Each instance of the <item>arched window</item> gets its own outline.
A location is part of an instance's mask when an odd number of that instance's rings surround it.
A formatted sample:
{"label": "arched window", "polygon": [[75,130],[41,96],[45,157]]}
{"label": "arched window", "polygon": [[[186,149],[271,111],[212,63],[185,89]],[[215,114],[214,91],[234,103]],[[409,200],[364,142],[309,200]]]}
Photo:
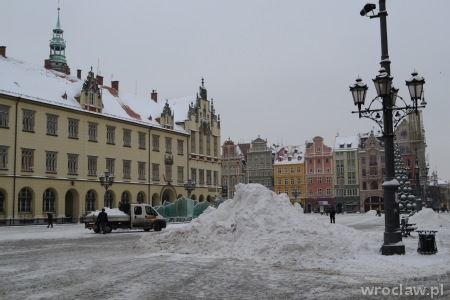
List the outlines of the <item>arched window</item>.
{"label": "arched window", "polygon": [[124,204],[128,204],[130,203],[129,198],[129,196],[127,192],[123,192],[121,196],[121,203]]}
{"label": "arched window", "polygon": [[144,194],[141,192],[140,191],[137,195],[137,202],[140,203],[144,203]]}
{"label": "arched window", "polygon": [[31,208],[32,198],[31,192],[27,188],[23,188],[19,193],[19,203],[18,212],[21,213],[27,213],[31,212]]}
{"label": "arched window", "polygon": [[5,206],[4,208],[5,202],[5,196],[4,192],[0,191],[0,212],[5,212]]}
{"label": "arched window", "polygon": [[52,190],[48,189],[47,188],[44,192],[43,197],[43,212],[54,212],[55,196],[54,192]]}
{"label": "arched window", "polygon": [[106,191],[105,195],[104,196],[104,207],[112,208],[113,199],[112,192],[110,191]]}
{"label": "arched window", "polygon": [[95,209],[95,195],[93,191],[91,190],[89,190],[86,194],[85,202],[86,206],[85,208],[86,212],[90,211],[94,211]]}

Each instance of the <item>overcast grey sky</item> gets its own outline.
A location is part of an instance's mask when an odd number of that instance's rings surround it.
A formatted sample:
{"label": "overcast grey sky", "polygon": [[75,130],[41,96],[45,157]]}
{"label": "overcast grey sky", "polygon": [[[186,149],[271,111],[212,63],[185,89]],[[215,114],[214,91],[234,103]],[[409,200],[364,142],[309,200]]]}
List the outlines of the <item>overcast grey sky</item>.
{"label": "overcast grey sky", "polygon": [[[150,96],[151,89],[158,90],[160,100],[196,94],[203,76],[209,97],[214,99],[216,111],[221,116],[222,142],[229,138],[237,142],[249,142],[259,136],[268,140],[269,144],[301,144],[315,136],[323,136],[327,145],[333,146],[335,135],[348,136],[378,128],[374,122],[350,113],[355,110],[349,89],[358,75],[369,85],[368,99],[376,97],[372,81],[380,69],[381,52],[379,20],[360,16],[359,12],[367,1],[355,0],[221,0],[144,0],[116,1],[112,0],[76,1],[60,0],[60,17],[66,43],[66,56],[73,75],[80,68],[85,76],[90,68],[99,69],[107,85],[112,78],[120,81],[120,89]],[[450,179],[449,145],[450,41],[450,0],[387,0],[386,7],[389,15],[387,19],[389,52],[392,76],[401,96],[409,100],[409,94],[404,83],[414,69],[426,79],[425,94],[429,106],[423,111],[430,170],[437,169],[439,177],[446,180]],[[57,18],[58,0],[2,0],[0,12],[0,45],[7,45],[7,56],[42,65],[49,54],[49,43]]]}

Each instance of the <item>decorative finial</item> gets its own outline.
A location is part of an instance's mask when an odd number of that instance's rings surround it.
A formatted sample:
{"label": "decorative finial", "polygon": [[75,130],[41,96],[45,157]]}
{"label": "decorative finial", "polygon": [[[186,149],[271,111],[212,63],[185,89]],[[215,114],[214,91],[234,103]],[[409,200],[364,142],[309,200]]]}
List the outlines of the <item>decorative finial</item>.
{"label": "decorative finial", "polygon": [[201,82],[203,88],[204,86],[204,78],[202,76]]}

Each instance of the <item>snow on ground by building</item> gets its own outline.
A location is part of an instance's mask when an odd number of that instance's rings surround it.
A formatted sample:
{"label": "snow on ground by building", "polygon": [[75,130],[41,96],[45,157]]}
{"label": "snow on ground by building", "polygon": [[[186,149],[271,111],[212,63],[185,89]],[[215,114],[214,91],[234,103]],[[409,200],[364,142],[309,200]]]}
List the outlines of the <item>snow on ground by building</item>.
{"label": "snow on ground by building", "polygon": [[[426,220],[432,222],[422,225],[430,229],[439,226],[440,230],[437,236],[439,253],[427,256],[416,253],[418,236],[405,238],[406,255],[382,256],[379,251],[383,241],[383,230],[375,231],[361,231],[339,223],[339,214],[337,218],[337,224],[330,224],[326,217],[304,214],[300,206],[292,206],[287,196],[283,194],[278,195],[258,184],[236,185],[235,197],[226,201],[216,209],[210,207],[199,217],[185,227],[156,236],[143,237],[139,242],[153,252],[164,252],[184,254],[202,254],[271,264],[296,269],[322,269],[340,273],[359,274],[366,278],[382,276],[387,273],[396,278],[420,276],[443,273],[447,271],[450,261],[448,240],[450,236],[448,221],[436,219],[447,223],[445,228],[433,223],[433,218],[426,216]],[[357,220],[358,225],[366,222],[367,226],[383,225],[384,217],[377,217],[375,212],[365,214]],[[432,214],[427,210],[416,215],[414,219],[419,223],[422,214]]]}

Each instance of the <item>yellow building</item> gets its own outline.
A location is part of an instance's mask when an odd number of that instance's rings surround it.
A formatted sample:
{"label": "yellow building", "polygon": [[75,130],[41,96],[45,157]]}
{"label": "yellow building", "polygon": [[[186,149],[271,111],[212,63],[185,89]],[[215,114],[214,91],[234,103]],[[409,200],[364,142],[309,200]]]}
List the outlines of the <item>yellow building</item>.
{"label": "yellow building", "polygon": [[305,152],[305,145],[299,146],[282,146],[275,149],[274,166],[274,191],[279,194],[284,193],[288,195],[292,203],[296,202],[304,205],[304,200],[306,197],[307,186],[305,178],[304,156]]}
{"label": "yellow building", "polygon": [[[50,46],[51,54],[42,68],[7,56],[5,46],[0,46],[0,220],[11,219],[17,221],[44,217],[51,212],[55,217],[76,220],[84,213],[104,207],[117,207],[120,202],[142,202],[160,206],[165,200],[171,202],[180,197],[187,195],[184,184],[190,177],[197,182],[191,198],[201,201],[212,201],[219,184],[220,120],[207,96],[203,80],[197,96],[158,102],[156,91],[145,97],[119,91],[119,81],[113,81],[110,86],[103,85],[103,77],[96,75],[91,71],[83,78],[81,70],[77,70],[77,76],[71,76],[64,54],[65,47],[58,15],[58,20]],[[114,182],[106,189],[100,183],[100,177],[106,170],[114,176]],[[174,114],[175,106],[180,116]]]}

